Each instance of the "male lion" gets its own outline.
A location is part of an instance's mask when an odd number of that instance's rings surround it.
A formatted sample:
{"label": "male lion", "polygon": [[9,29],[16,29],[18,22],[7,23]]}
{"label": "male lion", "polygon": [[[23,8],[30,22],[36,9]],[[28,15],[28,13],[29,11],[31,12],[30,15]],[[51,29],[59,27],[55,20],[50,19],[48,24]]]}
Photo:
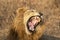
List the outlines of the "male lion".
{"label": "male lion", "polygon": [[[36,11],[37,10],[29,9],[29,8],[25,8],[24,6],[23,8],[19,8],[17,9],[17,13],[15,18],[14,21],[13,21],[14,23],[13,24],[14,26],[11,28],[11,34],[12,34],[12,37],[13,37],[13,34],[15,38],[17,38],[17,39],[15,39],[13,38],[13,40],[38,40],[42,36],[43,33],[45,28],[45,25],[44,25],[43,14]],[[10,40],[11,40],[11,37]],[[16,35],[16,37],[15,36]],[[17,37],[18,37],[18,38]]]}

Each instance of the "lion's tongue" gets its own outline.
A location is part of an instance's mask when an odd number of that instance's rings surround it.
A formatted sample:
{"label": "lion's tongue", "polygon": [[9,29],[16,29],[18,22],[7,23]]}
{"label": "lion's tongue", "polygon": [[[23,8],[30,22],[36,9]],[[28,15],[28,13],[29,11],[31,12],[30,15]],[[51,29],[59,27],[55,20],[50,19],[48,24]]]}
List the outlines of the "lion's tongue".
{"label": "lion's tongue", "polygon": [[29,22],[28,26],[29,24],[29,30],[34,31],[35,24],[38,22],[36,20],[34,21]]}

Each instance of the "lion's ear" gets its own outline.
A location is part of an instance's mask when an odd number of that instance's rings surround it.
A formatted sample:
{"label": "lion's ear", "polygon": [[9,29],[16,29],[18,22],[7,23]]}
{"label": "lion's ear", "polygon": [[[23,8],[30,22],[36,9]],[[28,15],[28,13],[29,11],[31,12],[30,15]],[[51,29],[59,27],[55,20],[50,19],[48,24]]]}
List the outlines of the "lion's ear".
{"label": "lion's ear", "polygon": [[23,8],[18,8],[16,11],[18,16],[21,12],[22,15],[25,11],[27,11],[28,8],[26,7],[21,7]]}

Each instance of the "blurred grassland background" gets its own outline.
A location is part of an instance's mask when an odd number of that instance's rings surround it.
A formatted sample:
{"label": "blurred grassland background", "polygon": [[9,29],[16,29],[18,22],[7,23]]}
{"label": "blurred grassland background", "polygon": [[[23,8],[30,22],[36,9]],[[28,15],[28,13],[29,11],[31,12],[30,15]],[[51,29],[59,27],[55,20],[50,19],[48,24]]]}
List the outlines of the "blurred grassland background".
{"label": "blurred grassland background", "polygon": [[60,40],[60,0],[0,0],[0,40],[7,40],[7,35],[8,37],[10,27],[12,27],[12,25],[11,25],[13,20],[16,15],[16,11],[18,7],[19,8],[25,6],[30,7],[32,9],[36,9],[38,11],[43,13],[44,14],[44,18],[45,16],[48,23],[49,22],[46,26],[47,26],[46,30],[44,34],[46,36],[42,36],[42,38],[40,39],[45,40]]}

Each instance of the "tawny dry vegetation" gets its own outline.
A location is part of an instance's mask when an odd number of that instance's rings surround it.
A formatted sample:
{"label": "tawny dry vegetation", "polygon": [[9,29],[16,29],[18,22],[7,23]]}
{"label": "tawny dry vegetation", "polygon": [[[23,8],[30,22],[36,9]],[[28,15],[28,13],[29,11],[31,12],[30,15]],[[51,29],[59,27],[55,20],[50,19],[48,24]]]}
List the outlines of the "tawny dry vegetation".
{"label": "tawny dry vegetation", "polygon": [[12,27],[12,24],[11,26],[13,19],[14,21],[15,15],[16,17],[16,12],[17,8],[19,8],[25,6],[30,7],[32,9],[36,9],[38,11],[43,13],[45,18],[46,21],[47,19],[48,24],[46,25],[47,27],[45,32],[44,35],[48,35],[49,36],[44,36],[43,35],[42,40],[60,40],[60,0],[0,0],[0,40],[7,40],[7,39],[9,32],[10,27]]}

